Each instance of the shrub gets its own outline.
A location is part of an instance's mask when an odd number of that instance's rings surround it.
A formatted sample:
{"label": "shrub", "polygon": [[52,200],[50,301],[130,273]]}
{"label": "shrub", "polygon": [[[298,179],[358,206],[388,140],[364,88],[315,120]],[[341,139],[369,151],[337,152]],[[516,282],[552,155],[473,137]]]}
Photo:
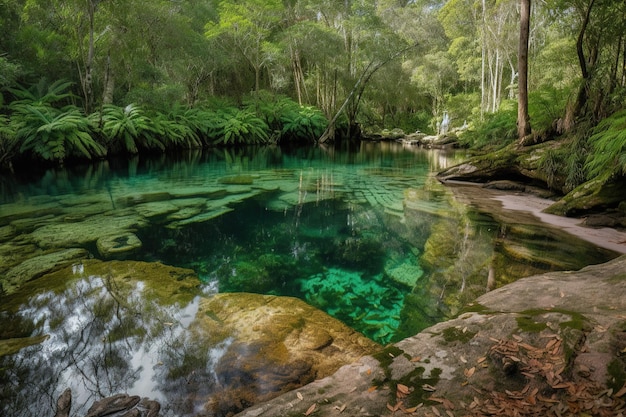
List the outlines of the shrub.
{"label": "shrub", "polygon": [[60,162],[71,156],[80,156],[90,159],[97,157],[102,157],[106,155],[106,149],[93,138],[91,134],[93,126],[87,117],[77,108],[73,106],[66,107],[61,110],[56,109],[46,103],[23,104],[25,102],[19,102],[12,105],[14,111],[11,122],[15,128],[16,138],[20,145],[20,152],[25,154],[29,152],[45,160]]}
{"label": "shrub", "polygon": [[260,118],[249,110],[231,111],[218,111],[217,114],[223,119],[218,124],[218,128],[216,134],[217,138],[214,142],[215,144],[232,145],[263,144],[269,142],[268,128],[267,124]]}
{"label": "shrub", "polygon": [[104,135],[111,150],[115,152],[123,151],[133,154],[138,153],[139,149],[152,150],[156,149],[165,150],[165,145],[159,137],[159,128],[147,117],[139,106],[130,104],[123,108],[112,104],[108,104],[103,106],[101,114],[94,114],[92,117],[101,119],[102,123],[101,128]]}
{"label": "shrub", "polygon": [[587,158],[585,162],[585,169],[590,178],[597,177],[603,180],[607,180],[614,176],[626,176],[626,110],[620,110],[598,124],[589,140],[592,150]]}

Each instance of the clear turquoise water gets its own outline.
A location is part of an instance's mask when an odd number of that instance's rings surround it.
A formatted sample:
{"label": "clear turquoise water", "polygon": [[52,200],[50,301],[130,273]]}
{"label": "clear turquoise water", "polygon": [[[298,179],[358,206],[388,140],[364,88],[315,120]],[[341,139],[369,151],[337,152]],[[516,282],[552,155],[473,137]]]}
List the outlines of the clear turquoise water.
{"label": "clear turquoise water", "polygon": [[[138,249],[117,253],[113,258],[154,262],[194,269],[204,295],[216,292],[248,292],[295,296],[324,311],[381,344],[407,336],[443,318],[447,297],[460,304],[472,294],[484,292],[485,262],[497,252],[510,253],[511,236],[518,234],[532,251],[562,260],[562,266],[573,268],[611,256],[588,245],[569,245],[570,239],[530,228],[496,224],[487,213],[466,212],[463,221],[456,218],[465,208],[454,207],[444,191],[423,191],[432,174],[458,161],[461,156],[386,143],[361,145],[358,149],[340,151],[322,147],[287,151],[276,148],[219,150],[150,159],[103,163],[87,167],[49,171],[0,180],[0,276],[9,277],[20,265],[42,255],[75,248],[87,250],[94,259],[111,259],[101,248],[103,237],[111,236],[114,249],[126,245],[129,232],[142,244]],[[219,387],[215,368],[228,345],[223,342],[215,346],[193,344],[186,330],[198,311],[198,296],[189,304],[177,306],[164,299],[162,305],[141,297],[143,287],[117,292],[105,275],[83,275],[81,264],[76,264],[67,280],[75,283],[61,290],[44,281],[33,280],[37,289],[16,309],[13,296],[0,293],[0,350],[13,339],[25,344],[17,353],[0,356],[0,415],[25,416],[49,414],[64,387],[72,386],[78,413],[95,399],[123,391],[158,399],[164,405],[164,416],[193,415]],[[427,271],[421,260],[427,242],[440,257]],[[192,383],[172,370],[206,367]],[[439,236],[431,235],[435,223]]]}

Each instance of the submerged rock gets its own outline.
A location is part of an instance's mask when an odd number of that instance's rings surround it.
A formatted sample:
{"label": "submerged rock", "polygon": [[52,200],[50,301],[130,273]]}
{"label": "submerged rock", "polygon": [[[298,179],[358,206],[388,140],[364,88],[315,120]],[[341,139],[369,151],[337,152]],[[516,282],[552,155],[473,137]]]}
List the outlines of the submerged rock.
{"label": "submerged rock", "polygon": [[126,232],[118,235],[114,235],[104,236],[98,239],[96,244],[100,255],[105,259],[118,258],[127,256],[142,247],[142,242],[134,233]]}
{"label": "submerged rock", "polygon": [[246,406],[272,398],[290,390],[298,388],[316,379],[327,377],[344,365],[356,361],[362,356],[377,351],[380,346],[324,313],[295,298],[268,296],[245,293],[219,294],[211,298],[201,301],[197,317],[191,328],[198,338],[220,339],[227,342],[216,367],[220,388],[204,406],[211,415],[224,415],[242,410]]}
{"label": "submerged rock", "polygon": [[86,259],[90,253],[84,249],[75,249],[62,250],[34,257],[27,259],[18,265],[8,270],[4,278],[0,280],[0,286],[3,293],[7,294],[11,294],[24,283],[27,282],[80,260]]}

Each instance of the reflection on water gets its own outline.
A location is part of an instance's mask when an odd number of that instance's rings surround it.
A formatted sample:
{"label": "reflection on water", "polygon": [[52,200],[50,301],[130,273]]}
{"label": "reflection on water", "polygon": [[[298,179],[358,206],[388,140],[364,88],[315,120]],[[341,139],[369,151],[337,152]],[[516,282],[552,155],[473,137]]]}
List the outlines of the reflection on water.
{"label": "reflection on water", "polygon": [[[228,363],[237,363],[231,351],[244,348],[228,337],[201,341],[189,329],[201,302],[215,292],[249,292],[295,296],[328,313],[382,345],[410,335],[455,312],[491,287],[499,286],[523,276],[545,270],[577,268],[609,259],[613,254],[537,226],[498,223],[486,215],[454,203],[447,191],[429,179],[431,173],[447,167],[456,158],[443,152],[385,143],[363,144],[357,153],[321,147],[285,151],[275,147],[194,152],[177,157],[111,162],[70,170],[47,171],[38,179],[0,181],[0,302],[0,400],[3,416],[52,415],[58,395],[67,387],[72,387],[75,415],[82,415],[92,401],[121,391],[160,400],[165,415],[194,415],[218,389],[246,372],[216,368],[228,353]],[[158,263],[191,268],[198,277],[170,275],[157,279],[147,266]],[[99,260],[123,259],[143,261],[132,274],[114,274],[112,263],[85,261],[85,253]],[[61,266],[74,264],[69,270],[45,275]]]}

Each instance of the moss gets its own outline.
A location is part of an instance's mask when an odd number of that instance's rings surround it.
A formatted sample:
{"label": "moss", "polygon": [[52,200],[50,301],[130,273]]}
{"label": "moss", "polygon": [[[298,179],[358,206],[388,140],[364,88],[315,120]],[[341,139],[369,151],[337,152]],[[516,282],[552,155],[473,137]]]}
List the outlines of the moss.
{"label": "moss", "polygon": [[626,368],[623,362],[616,358],[611,361],[607,366],[608,377],[607,386],[615,391],[621,389],[626,383]]}
{"label": "moss", "polygon": [[570,317],[570,320],[559,323],[559,327],[562,329],[569,329],[583,331],[588,328],[587,319],[583,314],[576,312],[560,309],[552,309],[548,310],[538,309],[525,310],[516,319],[519,328],[523,331],[533,333],[537,333],[548,328],[547,323],[536,319],[537,316],[550,313],[559,313]]}
{"label": "moss", "polygon": [[471,313],[488,314],[493,313],[493,310],[491,310],[479,303],[470,303],[465,306],[461,311],[459,315],[463,315],[465,313]]}
{"label": "moss", "polygon": [[524,332],[533,333],[539,333],[547,328],[547,324],[543,322],[538,322],[534,319],[535,315],[524,314],[516,318],[518,327]]}
{"label": "moss", "polygon": [[381,351],[373,355],[373,356],[380,364],[384,371],[387,378],[390,378],[391,373],[389,368],[393,362],[395,357],[403,355],[404,351],[393,345],[391,345],[386,347]]}
{"label": "moss", "polygon": [[465,344],[469,342],[476,334],[476,332],[464,331],[455,327],[447,327],[442,333],[444,339],[447,344],[455,342],[459,342]]}
{"label": "moss", "polygon": [[621,273],[623,274],[618,274],[609,278],[607,281],[609,283],[615,284],[616,283],[620,283],[626,280],[626,273]]}
{"label": "moss", "polygon": [[567,311],[560,311],[554,310],[570,316],[571,320],[564,322],[560,323],[560,327],[563,329],[568,328],[575,330],[583,331],[587,330],[589,326],[586,317],[582,314],[577,312]]}
{"label": "moss", "polygon": [[249,185],[253,184],[254,180],[253,176],[249,175],[237,175],[233,176],[223,177],[218,180],[219,184],[234,185]]}

